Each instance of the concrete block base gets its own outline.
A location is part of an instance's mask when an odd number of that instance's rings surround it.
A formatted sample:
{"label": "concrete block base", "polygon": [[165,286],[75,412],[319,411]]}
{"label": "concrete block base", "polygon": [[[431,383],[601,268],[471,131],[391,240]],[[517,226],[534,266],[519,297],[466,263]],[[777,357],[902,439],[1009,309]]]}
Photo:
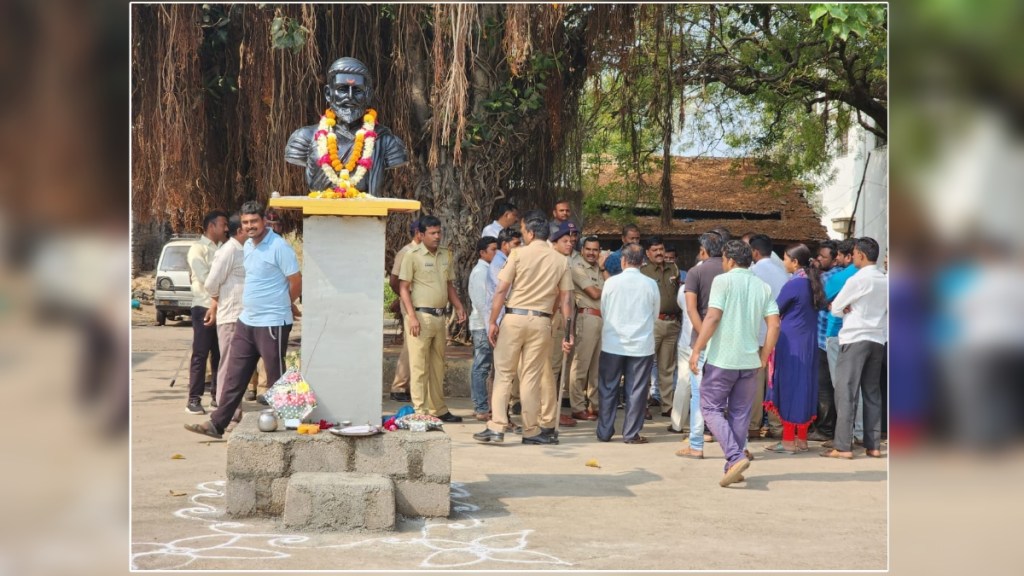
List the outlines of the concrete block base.
{"label": "concrete block base", "polygon": [[[283,430],[267,433],[261,432],[256,428],[257,414],[249,413],[228,438],[226,505],[228,514],[233,517],[285,517],[285,525],[319,530],[363,528],[378,530],[382,522],[368,519],[358,527],[350,517],[354,510],[331,504],[331,514],[345,512],[336,522],[300,511],[320,500],[329,501],[325,493],[335,490],[344,495],[352,494],[354,478],[369,476],[387,481],[390,487],[392,526],[395,513],[413,517],[447,517],[450,512],[451,441],[447,434],[438,431],[422,433],[399,431],[367,437],[337,437],[325,431],[315,435],[299,435],[295,431]],[[312,488],[297,488],[293,497],[292,483],[298,475],[317,477],[306,481]],[[384,504],[364,503],[362,509],[366,514],[375,513]],[[288,508],[294,499],[293,511],[288,513]]]}
{"label": "concrete block base", "polygon": [[293,474],[288,481],[282,520],[285,527],[292,529],[311,530],[393,530],[395,523],[395,493],[393,481],[381,474],[306,472]]}

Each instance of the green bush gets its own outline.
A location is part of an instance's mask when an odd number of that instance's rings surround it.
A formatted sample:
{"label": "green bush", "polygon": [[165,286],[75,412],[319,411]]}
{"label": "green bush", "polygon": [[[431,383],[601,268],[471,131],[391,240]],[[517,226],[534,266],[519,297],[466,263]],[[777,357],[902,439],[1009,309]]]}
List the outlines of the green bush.
{"label": "green bush", "polygon": [[393,318],[394,316],[391,311],[391,307],[394,301],[398,299],[398,295],[392,290],[387,279],[384,280],[384,302],[383,311],[386,318]]}

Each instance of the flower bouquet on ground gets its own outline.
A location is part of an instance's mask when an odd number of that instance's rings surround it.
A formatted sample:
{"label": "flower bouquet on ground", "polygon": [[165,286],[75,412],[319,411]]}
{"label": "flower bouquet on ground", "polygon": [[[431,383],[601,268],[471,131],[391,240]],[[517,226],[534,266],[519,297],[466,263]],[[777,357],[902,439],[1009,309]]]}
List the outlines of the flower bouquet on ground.
{"label": "flower bouquet on ground", "polygon": [[288,369],[263,396],[279,417],[285,420],[301,420],[307,417],[317,405],[316,397],[310,386],[297,369]]}

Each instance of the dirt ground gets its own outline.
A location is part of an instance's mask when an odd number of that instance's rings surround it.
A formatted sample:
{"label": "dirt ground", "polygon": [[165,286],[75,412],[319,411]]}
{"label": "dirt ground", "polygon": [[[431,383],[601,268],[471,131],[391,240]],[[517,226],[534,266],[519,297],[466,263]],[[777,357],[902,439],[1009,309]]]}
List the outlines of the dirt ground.
{"label": "dirt ground", "polygon": [[[133,316],[132,510],[131,549],[133,566],[140,569],[238,570],[365,569],[586,570],[795,569],[885,569],[887,565],[888,461],[859,456],[850,462],[817,457],[817,449],[799,456],[764,453],[766,440],[750,442],[756,459],[745,474],[747,481],[724,489],[718,486],[724,461],[718,444],[707,444],[705,461],[676,458],[680,435],[666,433],[667,419],[656,415],[643,429],[651,444],[625,445],[618,436],[609,443],[596,442],[593,422],[562,430],[560,446],[525,446],[509,434],[504,445],[480,445],[470,437],[484,426],[473,420],[444,426],[452,441],[452,515],[444,520],[403,519],[396,532],[384,534],[321,534],[288,532],[273,520],[254,519],[234,520],[224,514],[226,442],[208,442],[181,427],[203,418],[186,414],[187,367],[183,367],[174,388],[167,386],[192,341],[186,321],[155,327],[151,305]],[[453,413],[470,416],[470,399],[452,399]],[[385,400],[384,411],[394,411],[398,404]],[[257,404],[246,402],[243,409],[256,410]],[[601,467],[585,466],[593,458]]]}

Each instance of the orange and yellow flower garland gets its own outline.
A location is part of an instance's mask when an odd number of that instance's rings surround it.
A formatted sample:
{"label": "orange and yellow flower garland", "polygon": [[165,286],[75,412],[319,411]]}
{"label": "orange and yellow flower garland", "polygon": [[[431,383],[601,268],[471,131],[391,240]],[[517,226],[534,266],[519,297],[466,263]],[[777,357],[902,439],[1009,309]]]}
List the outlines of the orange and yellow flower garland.
{"label": "orange and yellow flower garland", "polygon": [[329,199],[371,197],[368,193],[360,192],[355,186],[364,178],[371,167],[374,143],[377,135],[375,131],[377,112],[369,108],[363,118],[364,122],[363,127],[357,131],[351,154],[347,162],[343,164],[338,154],[337,136],[332,129],[336,122],[335,113],[329,109],[322,116],[314,137],[319,157],[318,164],[333,186],[322,190],[311,190],[308,197]]}

